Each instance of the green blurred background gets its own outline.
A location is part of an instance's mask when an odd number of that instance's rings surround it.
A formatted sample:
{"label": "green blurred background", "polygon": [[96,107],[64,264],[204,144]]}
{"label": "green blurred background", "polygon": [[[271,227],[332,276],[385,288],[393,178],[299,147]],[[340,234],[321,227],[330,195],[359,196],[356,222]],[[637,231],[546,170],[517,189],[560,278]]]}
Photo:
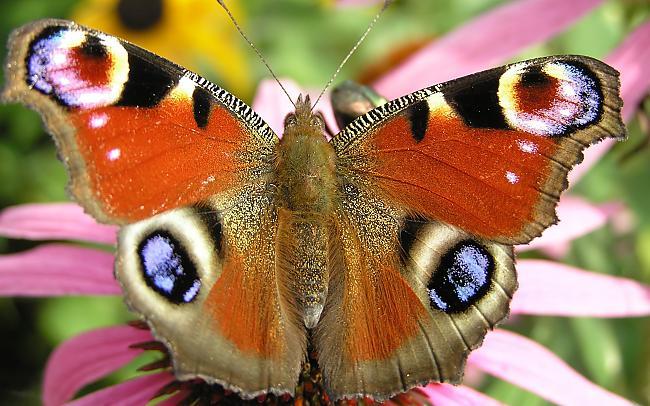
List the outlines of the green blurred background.
{"label": "green blurred background", "polygon": [[[0,43],[4,43],[11,30],[29,21],[46,17],[73,18],[136,42],[198,71],[250,103],[257,83],[269,74],[243,41],[234,32],[214,0],[165,0],[165,20],[136,32],[121,25],[116,0],[40,0],[0,1]],[[306,0],[232,0],[233,9],[245,31],[268,59],[278,76],[292,78],[304,87],[321,88],[346,53],[362,33],[377,8],[335,8],[332,1]],[[563,262],[594,271],[632,278],[650,284],[650,153],[647,124],[650,111],[648,102],[629,125],[629,141],[617,145],[572,191],[596,202],[623,201],[630,210],[632,227],[621,232],[612,224],[575,241]],[[131,318],[119,298],[68,297],[42,299],[0,298],[0,404],[39,404],[42,373],[49,352],[65,339],[92,328],[123,323]],[[592,381],[640,404],[650,404],[650,321],[646,317],[614,320],[541,317],[520,317],[506,326],[544,344]],[[339,79],[369,79],[391,65],[390,61],[504,2],[497,0],[396,0],[362,47],[340,74]],[[65,201],[66,174],[37,115],[20,106],[0,106],[0,207],[32,202]],[[603,58],[636,26],[650,16],[650,6],[646,0],[607,1],[549,42],[525,49],[519,58],[561,53],[578,53]],[[511,404],[544,404],[542,399],[501,381],[484,377],[478,385],[484,393]],[[135,368],[145,362],[146,354],[124,369],[86,391],[135,375]],[[0,250],[4,253],[18,252],[36,245],[28,241],[0,239]],[[543,257],[538,253],[527,253],[525,257]]]}

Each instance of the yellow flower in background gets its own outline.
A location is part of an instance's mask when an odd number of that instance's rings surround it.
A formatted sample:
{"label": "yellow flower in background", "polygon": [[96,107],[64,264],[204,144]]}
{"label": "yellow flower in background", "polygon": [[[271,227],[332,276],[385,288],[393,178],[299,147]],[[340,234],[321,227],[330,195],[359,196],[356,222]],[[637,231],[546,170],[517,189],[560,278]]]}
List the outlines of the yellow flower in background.
{"label": "yellow flower in background", "polygon": [[[125,39],[212,79],[220,86],[241,97],[247,98],[251,93],[253,88],[248,61],[245,56],[246,46],[227,16],[214,0],[82,0],[72,14],[72,18],[79,23]],[[229,7],[239,23],[243,24],[246,20],[241,7],[234,1],[229,3]]]}

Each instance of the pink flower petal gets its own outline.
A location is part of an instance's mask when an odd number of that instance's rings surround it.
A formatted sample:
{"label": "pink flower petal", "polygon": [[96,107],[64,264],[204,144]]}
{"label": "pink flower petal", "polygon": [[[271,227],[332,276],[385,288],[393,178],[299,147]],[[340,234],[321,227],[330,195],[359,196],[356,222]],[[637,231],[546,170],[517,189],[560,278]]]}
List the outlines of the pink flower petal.
{"label": "pink flower petal", "polygon": [[553,315],[585,317],[621,317],[650,316],[650,286],[629,279],[590,272],[554,262],[542,260],[520,260],[517,264],[519,287],[512,300],[511,314]]}
{"label": "pink flower petal", "polygon": [[568,405],[633,405],[629,401],[594,384],[579,374],[553,353],[537,343],[526,338],[502,329],[489,332],[482,346],[470,354],[468,363],[486,372],[530,391],[553,403]]}
{"label": "pink flower petal", "polygon": [[[286,95],[275,81],[267,79],[261,82],[258,88],[253,104],[253,108],[269,125],[280,138],[283,134],[284,126],[284,120],[287,114],[295,111],[295,108],[288,99]],[[315,107],[315,111],[320,111],[324,117],[328,127],[336,134],[339,130],[334,115],[329,98],[329,94],[325,93]],[[288,80],[282,80],[283,84],[294,101],[297,99],[298,95],[310,95],[313,104],[315,103],[322,89],[312,90],[301,89],[295,82]]]}
{"label": "pink flower petal", "polygon": [[146,405],[157,393],[161,388],[174,379],[170,373],[164,372],[139,377],[95,392],[78,399],[68,404],[70,406],[89,406],[106,405],[137,406]]}
{"label": "pink flower petal", "polygon": [[[559,223],[550,227],[543,232],[542,236],[535,239],[529,244],[517,246],[517,251],[521,252],[533,249],[542,249],[553,248],[557,250],[558,246],[568,247],[568,243],[577,238],[587,234],[601,227],[613,216],[621,211],[621,206],[617,204],[618,210],[614,210],[614,206],[608,205],[602,208],[592,204],[581,198],[568,195],[563,195],[557,208],[557,214],[559,219]],[[564,250],[560,250],[560,254]]]}
{"label": "pink flower petal", "polygon": [[467,386],[455,386],[447,384],[430,384],[417,390],[426,394],[430,401],[435,405],[477,405],[492,406],[501,405],[501,403]]}
{"label": "pink flower petal", "polygon": [[399,67],[376,82],[375,87],[380,94],[392,98],[435,84],[501,64],[525,48],[549,38],[561,31],[574,22],[587,12],[600,4],[601,0],[523,0],[511,2],[479,17],[434,42],[412,57]]}
{"label": "pink flower petal", "polygon": [[91,217],[83,212],[82,208],[78,205],[73,203],[54,203],[50,204],[30,204],[11,207],[0,212],[0,235],[12,238],[16,238],[37,240],[62,239],[81,240],[106,244],[115,244],[117,228],[113,226],[99,224]]}
{"label": "pink flower petal", "polygon": [[15,254],[0,256],[0,295],[7,296],[50,296],[80,294],[87,295],[118,295],[122,292],[120,287],[113,277],[113,257],[110,253],[93,249],[57,244],[38,246],[28,251]]}
{"label": "pink flower petal", "polygon": [[43,401],[45,405],[59,405],[71,399],[80,388],[122,367],[135,358],[142,350],[128,348],[132,344],[154,340],[148,330],[141,330],[128,326],[118,326],[100,329],[85,333],[75,337],[65,342],[56,349],[49,358],[46,368],[44,378]]}
{"label": "pink flower petal", "polygon": [[[650,92],[650,77],[647,73],[647,68],[650,64],[650,22],[646,22],[630,34],[626,39],[605,61],[621,72],[621,94],[624,104],[622,113],[624,121],[629,121],[632,117],[642,99]],[[570,184],[574,184],[617,142],[612,140],[606,140],[589,148],[585,153],[585,157],[582,163],[572,170],[569,177]]]}
{"label": "pink flower petal", "polygon": [[647,74],[647,68],[650,63],[650,20],[633,31],[618,48],[606,58],[606,62],[618,70],[621,74],[621,93],[624,100],[623,113],[623,117],[625,121],[630,120],[633,114],[637,109],[639,103],[647,94],[650,89],[650,75]]}
{"label": "pink flower petal", "polygon": [[540,247],[540,249],[544,254],[550,258],[559,260],[565,257],[569,252],[571,248],[571,241],[561,241],[554,244],[550,244],[546,246]]}
{"label": "pink flower petal", "polygon": [[[267,79],[262,81],[258,87],[253,103],[252,107],[265,121],[280,138],[282,136],[284,125],[284,120],[287,114],[295,110],[294,106],[275,80]],[[300,87],[294,81],[283,79],[282,83],[294,102],[297,100],[298,95],[303,93]]]}

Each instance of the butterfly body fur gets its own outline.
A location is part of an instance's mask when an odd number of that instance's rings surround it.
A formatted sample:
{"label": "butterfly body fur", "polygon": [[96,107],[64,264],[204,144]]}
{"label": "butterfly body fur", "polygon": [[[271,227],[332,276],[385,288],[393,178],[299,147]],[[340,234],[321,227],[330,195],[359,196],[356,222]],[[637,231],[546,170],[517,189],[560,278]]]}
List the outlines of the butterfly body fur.
{"label": "butterfly body fur", "polygon": [[301,96],[296,103],[296,111],[286,118],[283,137],[278,145],[277,174],[273,183],[277,187],[279,206],[279,223],[278,244],[280,255],[281,272],[285,275],[284,282],[298,302],[306,328],[314,328],[317,324],[324,305],[326,296],[331,246],[330,236],[333,216],[337,201],[336,159],[334,150],[325,137],[325,125],[322,117],[311,112],[311,105],[308,95],[303,102]]}
{"label": "butterfly body fur", "polygon": [[[295,113],[288,116],[281,140],[243,101],[197,75],[126,42],[67,21],[43,20],[18,29],[10,40],[3,101],[20,101],[40,112],[70,173],[70,195],[98,220],[121,225],[115,268],[129,306],[146,320],[155,336],[169,348],[177,380],[204,378],[250,398],[265,393],[293,393],[309,342],[316,351],[332,399],[368,396],[380,400],[427,382],[460,382],[467,354],[480,344],[486,332],[507,316],[509,301],[517,286],[512,245],[528,242],[556,220],[554,210],[570,169],[582,158],[582,149],[606,137],[624,137],[617,72],[601,62],[582,56],[557,56],[519,62],[427,88],[386,103],[378,99],[346,114],[344,129],[327,143],[322,116],[313,113],[309,99],[299,99]],[[352,89],[349,94],[364,98],[369,93]]]}

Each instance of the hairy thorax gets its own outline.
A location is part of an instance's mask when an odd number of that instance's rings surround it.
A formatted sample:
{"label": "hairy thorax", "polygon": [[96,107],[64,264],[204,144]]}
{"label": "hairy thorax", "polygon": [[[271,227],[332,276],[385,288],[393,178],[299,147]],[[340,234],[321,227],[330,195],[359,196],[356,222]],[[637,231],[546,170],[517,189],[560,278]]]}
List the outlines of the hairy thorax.
{"label": "hairy thorax", "polygon": [[325,138],[323,132],[318,132],[318,126],[309,126],[297,125],[286,128],[279,150],[277,183],[281,193],[280,204],[286,209],[297,212],[306,212],[325,213],[330,211],[335,188],[335,155],[332,147]]}

